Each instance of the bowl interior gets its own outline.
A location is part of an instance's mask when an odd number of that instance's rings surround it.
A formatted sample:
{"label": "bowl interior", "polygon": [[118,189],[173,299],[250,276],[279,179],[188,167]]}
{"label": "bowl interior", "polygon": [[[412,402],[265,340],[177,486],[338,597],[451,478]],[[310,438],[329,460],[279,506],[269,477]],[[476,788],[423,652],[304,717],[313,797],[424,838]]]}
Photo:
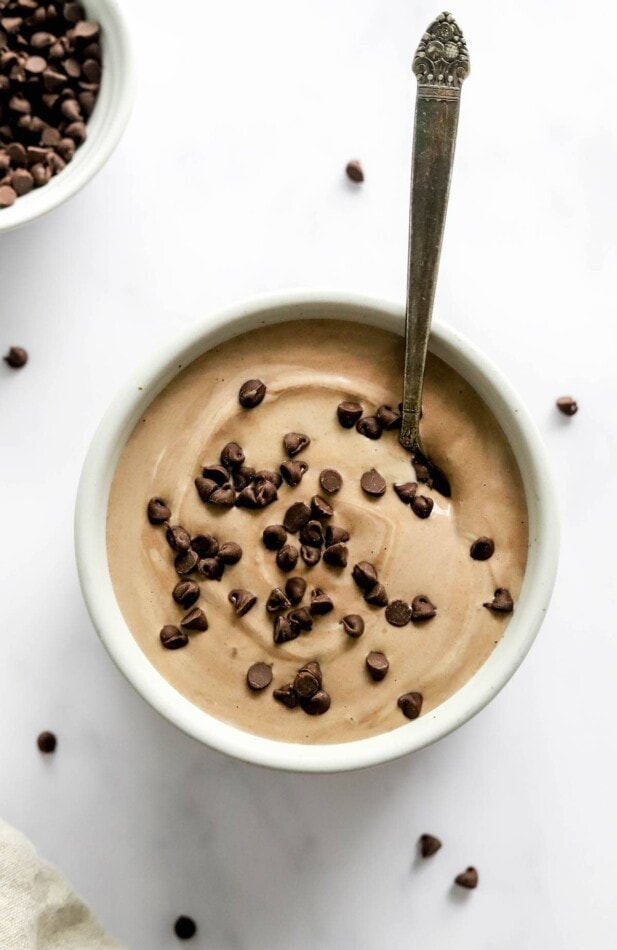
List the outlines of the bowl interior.
{"label": "bowl interior", "polygon": [[208,745],[247,761],[279,768],[313,771],[337,771],[377,764],[422,747],[451,732],[487,704],[513,674],[531,646],[550,600],[557,563],[559,531],[554,489],[541,441],[534,425],[509,383],[480,351],[445,324],[434,324],[429,350],[462,374],[491,408],[512,447],[522,475],[529,515],[529,554],[522,590],[504,635],[484,665],[459,691],[430,713],[391,732],[352,742],[333,745],[302,745],[275,741],[249,734],[210,716],[183,697],[150,665],[126,625],[115,598],[108,567],[106,549],[106,512],[110,487],[118,458],[138,418],[155,397],[175,376],[179,362],[184,366],[207,350],[254,327],[294,319],[332,319],[353,320],[403,334],[403,312],[394,304],[346,294],[304,294],[274,296],[226,309],[190,329],[182,338],[149,360],[117,396],[102,421],[86,458],[79,489],[76,513],[76,552],[82,590],[96,630],[119,668],[150,704],[179,728]]}

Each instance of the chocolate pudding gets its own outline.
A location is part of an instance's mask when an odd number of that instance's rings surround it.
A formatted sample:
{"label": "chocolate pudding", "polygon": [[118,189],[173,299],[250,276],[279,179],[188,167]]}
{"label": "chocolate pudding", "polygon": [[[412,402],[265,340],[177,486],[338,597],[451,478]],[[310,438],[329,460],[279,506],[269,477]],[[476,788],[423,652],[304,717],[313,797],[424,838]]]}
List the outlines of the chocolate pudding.
{"label": "chocolate pudding", "polygon": [[398,441],[403,339],[390,332],[350,322],[307,319],[261,328],[223,343],[184,368],[147,408],[122,451],[111,487],[107,520],[108,561],[116,597],[129,629],[152,664],[172,686],[205,712],[245,731],[285,742],[340,743],[384,733],[425,715],[461,688],[486,660],[502,636],[522,585],[528,549],[527,507],[516,460],[495,417],[467,382],[438,358],[428,355],[421,430],[427,450],[451,481],[451,498],[437,492]]}

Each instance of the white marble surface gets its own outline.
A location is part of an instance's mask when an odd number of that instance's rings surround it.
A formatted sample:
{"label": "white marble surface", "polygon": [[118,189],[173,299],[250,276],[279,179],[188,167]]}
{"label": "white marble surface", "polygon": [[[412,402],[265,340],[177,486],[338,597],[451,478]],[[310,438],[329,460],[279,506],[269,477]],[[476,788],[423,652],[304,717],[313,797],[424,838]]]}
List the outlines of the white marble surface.
{"label": "white marble surface", "polygon": [[[614,883],[617,875],[616,774],[613,755],[617,658],[613,540],[615,533],[615,236],[617,100],[611,43],[617,15],[609,2],[460,0],[455,12],[468,37],[473,73],[464,88],[459,143],[436,311],[487,350],[521,392],[544,435],[556,472],[563,509],[563,553],[554,602],[536,645],[516,677],[491,706],[455,735],[413,757],[364,773],[322,777],[269,773],[203,749],[160,720],[118,675],[93,633],[78,590],[72,547],[73,503],[81,462],[98,419],[120,382],[143,353],[206,311],[255,292],[300,285],[337,287],[402,298],[405,279],[408,178],[414,86],[409,67],[413,47],[437,8],[426,0],[187,1],[126,0],[136,33],[140,80],[138,105],[123,144],[95,183],[48,219],[0,238],[1,346],[24,345],[32,359],[20,374],[0,368],[0,430],[4,555],[0,581],[1,625],[0,814],[28,834],[47,857],[61,867],[117,938],[134,950],[175,947],[170,925],[179,912],[194,915],[201,931],[191,946],[227,950],[369,950],[415,946],[428,950],[606,950],[615,946]],[[444,849],[421,867],[414,856],[416,838],[426,830],[442,836]],[[468,862],[478,865],[482,885],[472,894],[454,893],[449,882]],[[34,738],[43,727],[57,731],[60,747],[52,759],[38,755]],[[362,158],[367,182],[357,190],[341,174],[348,157]],[[572,392],[581,404],[575,419],[561,418],[552,406],[556,395]]]}

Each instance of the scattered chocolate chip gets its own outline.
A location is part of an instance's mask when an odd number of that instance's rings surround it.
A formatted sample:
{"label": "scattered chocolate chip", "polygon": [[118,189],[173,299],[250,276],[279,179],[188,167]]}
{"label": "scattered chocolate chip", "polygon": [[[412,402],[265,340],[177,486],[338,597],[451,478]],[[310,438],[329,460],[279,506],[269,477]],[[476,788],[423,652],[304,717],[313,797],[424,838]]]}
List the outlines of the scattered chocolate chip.
{"label": "scattered chocolate chip", "polygon": [[364,181],[364,175],[362,167],[358,160],[350,160],[346,166],[346,173],[348,178],[355,183],[360,183]]}
{"label": "scattered chocolate chip", "polygon": [[251,509],[256,509],[259,507],[257,501],[255,491],[255,484],[251,483],[243,488],[237,495],[235,504],[239,507],[243,507]]}
{"label": "scattered chocolate chip", "polygon": [[320,689],[312,697],[305,699],[300,697],[300,704],[303,710],[310,715],[320,715],[328,711],[332,702],[329,695],[325,690]]}
{"label": "scattered chocolate chip", "polygon": [[219,552],[219,543],[217,538],[210,534],[198,535],[191,540],[191,546],[200,558],[214,558]]}
{"label": "scattered chocolate chip", "polygon": [[419,716],[423,701],[423,695],[417,692],[410,692],[402,695],[398,698],[397,703],[402,712],[408,719],[413,720]]}
{"label": "scattered chocolate chip", "polygon": [[263,530],[262,537],[263,542],[266,548],[270,550],[278,550],[284,545],[287,539],[287,533],[283,525],[269,525]]}
{"label": "scattered chocolate chip", "polygon": [[338,471],[333,469],[325,469],[320,473],[319,480],[321,488],[329,494],[333,494],[337,492],[341,489],[343,482],[342,477]]}
{"label": "scattered chocolate chip", "polygon": [[388,598],[386,590],[383,584],[377,582],[370,590],[365,593],[364,598],[366,602],[374,606],[385,607],[388,603]]}
{"label": "scattered chocolate chip", "polygon": [[293,432],[284,435],[283,441],[285,450],[288,456],[293,457],[310,445],[310,438],[304,434]]}
{"label": "scattered chocolate chip", "polygon": [[387,430],[400,429],[401,425],[401,415],[386,404],[380,407],[375,414],[382,429]]}
{"label": "scattered chocolate chip", "polygon": [[313,674],[317,679],[321,687],[322,684],[322,673],[320,665],[317,661],[308,661],[302,668],[303,670],[307,670]]}
{"label": "scattered chocolate chip", "polygon": [[275,613],[279,611],[287,609],[291,604],[290,600],[281,588],[274,588],[271,592],[266,602],[266,611],[270,613]]}
{"label": "scattered chocolate chip", "polygon": [[325,499],[318,495],[314,495],[311,499],[311,510],[313,518],[321,520],[326,520],[333,516],[333,509]]}
{"label": "scattered chocolate chip", "polygon": [[419,595],[413,598],[411,609],[411,621],[423,621],[433,618],[436,614],[436,609],[428,597],[424,595]]}
{"label": "scattered chocolate chip", "polygon": [[295,576],[287,579],[285,586],[285,592],[289,600],[292,605],[298,605],[302,600],[306,591],[307,583],[303,577],[299,576]]}
{"label": "scattered chocolate chip", "polygon": [[273,630],[273,637],[274,643],[278,645],[292,640],[298,637],[300,633],[300,628],[296,625],[292,626],[287,617],[280,615],[275,619]]}
{"label": "scattered chocolate chip", "polygon": [[429,857],[435,854],[442,846],[441,840],[434,836],[429,834],[421,834],[419,841],[420,852],[423,858]]}
{"label": "scattered chocolate chip", "polygon": [[455,883],[458,885],[467,889],[474,889],[477,887],[479,879],[477,870],[473,867],[469,866],[466,870],[455,877]]}
{"label": "scattered chocolate chip", "polygon": [[295,692],[300,699],[309,699],[317,693],[321,685],[317,678],[308,669],[301,669],[295,677],[293,684]]}
{"label": "scattered chocolate chip", "polygon": [[191,545],[191,541],[189,533],[181,526],[168,526],[166,533],[166,539],[170,547],[177,552],[183,552],[188,550]]}
{"label": "scattered chocolate chip", "polygon": [[556,405],[560,412],[567,416],[573,416],[578,410],[578,404],[572,397],[568,396],[558,397],[556,401]]}
{"label": "scattered chocolate chip", "polygon": [[348,614],[340,622],[342,625],[345,633],[352,638],[358,638],[363,634],[365,627],[364,620],[360,615],[354,614]]}
{"label": "scattered chocolate chip", "polygon": [[4,357],[4,361],[7,363],[9,367],[17,369],[22,367],[28,362],[28,353],[24,348],[18,347],[10,347],[8,354]]}
{"label": "scattered chocolate chip", "polygon": [[181,581],[175,586],[172,595],[174,600],[180,605],[186,608],[190,607],[199,599],[200,593],[200,587],[195,581],[191,580]]}
{"label": "scattered chocolate chip", "polygon": [[235,442],[228,442],[221,451],[220,459],[222,464],[227,468],[231,469],[240,467],[245,462],[245,453],[239,444]]}
{"label": "scattered chocolate chip", "polygon": [[328,525],[325,530],[325,543],[326,547],[330,547],[335,544],[348,541],[350,538],[349,532],[337,525]]}
{"label": "scattered chocolate chip", "polygon": [[201,477],[197,477],[195,480],[195,485],[202,502],[208,502],[213,492],[218,487],[217,482],[212,479]]}
{"label": "scattered chocolate chip", "polygon": [[362,561],[353,566],[352,573],[353,581],[363,590],[367,591],[374,587],[378,580],[377,572],[374,565],[366,561]]}
{"label": "scattered chocolate chip", "polygon": [[378,440],[382,434],[382,429],[378,419],[374,416],[368,416],[360,419],[356,424],[356,430],[362,435],[371,440]]}
{"label": "scattered chocolate chip", "polygon": [[297,486],[308,469],[307,463],[300,461],[287,460],[281,464],[280,471],[283,478],[289,486],[293,487]]}
{"label": "scattered chocolate chip", "polygon": [[412,612],[411,606],[407,603],[401,600],[393,600],[388,605],[385,612],[385,619],[392,625],[399,627],[406,625],[411,620]]}
{"label": "scattered chocolate chip", "polygon": [[417,482],[408,482],[403,484],[396,484],[393,486],[396,493],[404,504],[410,504],[413,500],[417,491]]}
{"label": "scattered chocolate chip", "polygon": [[198,572],[207,579],[220,581],[224,572],[224,566],[218,558],[204,558],[199,560],[198,559],[197,568]]}
{"label": "scattered chocolate chip", "polygon": [[427,519],[430,515],[434,505],[433,499],[427,496],[421,495],[416,495],[411,499],[410,504],[411,508],[416,516],[422,519]]}
{"label": "scattered chocolate chip", "polygon": [[358,403],[344,401],[339,404],[337,408],[337,414],[340,425],[345,428],[349,429],[353,427],[361,417],[364,411],[362,406]]}
{"label": "scattered chocolate chip", "polygon": [[240,492],[254,481],[256,476],[256,473],[254,468],[246,466],[241,466],[232,472],[233,481],[236,491]]}
{"label": "scattered chocolate chip", "polygon": [[[174,926],[174,932],[177,937],[182,940],[190,939],[197,933],[197,926],[193,919],[187,916],[181,915],[176,920]],[[79,6],[76,4],[66,4],[65,6]]]}
{"label": "scattered chocolate chip", "polygon": [[321,550],[319,547],[302,544],[300,550],[300,554],[305,564],[309,567],[315,566],[321,559]]}
{"label": "scattered chocolate chip", "polygon": [[297,696],[293,687],[293,684],[289,684],[273,690],[273,698],[288,708],[295,708],[297,705]]}
{"label": "scattered chocolate chip", "polygon": [[362,474],[360,483],[362,489],[368,496],[378,497],[383,495],[386,490],[386,481],[382,475],[374,468],[369,471]]}
{"label": "scattered chocolate chip", "polygon": [[311,632],[313,625],[313,620],[308,609],[304,607],[298,607],[287,613],[287,618],[291,625],[292,629],[304,632]]}
{"label": "scattered chocolate chip", "polygon": [[185,575],[191,573],[198,565],[199,558],[196,552],[191,549],[178,553],[174,560],[174,565],[176,572],[180,575]]}
{"label": "scattered chocolate chip", "polygon": [[494,541],[490,538],[482,536],[472,543],[470,550],[470,556],[475,560],[483,561],[488,559],[493,555],[495,548]]}
{"label": "scattered chocolate chip", "polygon": [[389,662],[386,656],[380,652],[370,652],[367,656],[365,662],[368,673],[374,681],[380,681],[384,679],[387,674],[389,667]]}
{"label": "scattered chocolate chip", "polygon": [[226,565],[232,565],[237,563],[242,557],[242,549],[240,545],[234,542],[226,542],[219,548],[218,556],[221,562]]}
{"label": "scattered chocolate chip", "polygon": [[495,590],[493,602],[484,603],[485,607],[494,611],[506,613],[512,612],[513,608],[513,600],[508,590],[504,588],[499,588]]}
{"label": "scattered chocolate chip", "polygon": [[238,616],[243,616],[255,605],[257,598],[253,593],[245,589],[234,589],[229,592],[228,599]]}
{"label": "scattered chocolate chip", "polygon": [[151,524],[156,525],[163,523],[169,520],[171,516],[171,512],[162,498],[156,497],[152,497],[148,503],[147,508],[147,517]]}
{"label": "scattered chocolate chip", "polygon": [[216,465],[205,466],[202,470],[202,474],[203,478],[211,480],[219,487],[227,483],[230,477],[229,470],[223,465]]}
{"label": "scattered chocolate chip", "polygon": [[311,510],[308,505],[303,502],[298,502],[291,505],[286,512],[283,521],[283,525],[287,532],[295,533],[305,526],[311,518]]}
{"label": "scattered chocolate chip", "polygon": [[286,572],[293,570],[297,563],[299,554],[297,549],[294,545],[286,544],[277,552],[276,559],[276,565],[282,570]]}
{"label": "scattered chocolate chip", "polygon": [[57,744],[57,739],[54,733],[49,731],[42,731],[37,738],[37,745],[40,751],[45,754],[51,754],[56,750]]}
{"label": "scattered chocolate chip", "polygon": [[236,501],[236,491],[232,485],[226,485],[215,488],[209,496],[208,501],[209,503],[221,506],[232,507]]}
{"label": "scattered chocolate chip", "polygon": [[416,449],[412,459],[417,480],[433,488],[445,497],[451,497],[451,487],[448,479],[444,471],[427,457]]}
{"label": "scattered chocolate chip", "polygon": [[277,487],[270,481],[265,479],[257,478],[249,488],[252,488],[254,492],[255,504],[257,508],[263,508],[277,500],[278,496]]}
{"label": "scattered chocolate chip", "polygon": [[188,630],[202,632],[208,630],[208,622],[205,614],[201,608],[192,608],[183,618],[180,623],[182,627]]}
{"label": "scattered chocolate chip", "polygon": [[263,662],[257,662],[250,667],[246,677],[248,686],[253,690],[258,691],[268,687],[272,681],[272,670],[271,666]]}
{"label": "scattered chocolate chip", "polygon": [[277,489],[281,487],[283,479],[280,473],[278,472],[267,470],[261,470],[256,472],[256,478],[267,481],[271,482]]}
{"label": "scattered chocolate chip", "polygon": [[324,536],[322,524],[316,520],[309,520],[300,532],[300,539],[303,544],[314,547],[320,548],[324,542]]}
{"label": "scattered chocolate chip", "polygon": [[251,379],[242,384],[239,391],[239,401],[242,407],[248,409],[254,408],[262,402],[266,393],[266,386],[260,379]]}
{"label": "scattered chocolate chip", "polygon": [[344,543],[340,542],[326,547],[323,554],[323,558],[324,562],[333,567],[346,567],[348,558],[348,548]]}
{"label": "scattered chocolate chip", "polygon": [[329,595],[319,588],[316,588],[311,591],[311,601],[309,609],[312,615],[323,615],[329,612],[333,609],[334,605]]}
{"label": "scattered chocolate chip", "polygon": [[167,649],[174,650],[186,646],[189,641],[188,634],[177,627],[173,625],[165,625],[160,632],[160,639],[163,646]]}

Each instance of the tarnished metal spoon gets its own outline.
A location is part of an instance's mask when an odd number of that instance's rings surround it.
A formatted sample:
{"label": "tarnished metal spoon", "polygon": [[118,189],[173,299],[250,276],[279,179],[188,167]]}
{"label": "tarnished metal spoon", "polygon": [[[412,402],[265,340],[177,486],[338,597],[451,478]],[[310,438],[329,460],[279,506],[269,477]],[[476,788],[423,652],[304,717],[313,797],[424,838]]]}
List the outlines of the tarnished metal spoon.
{"label": "tarnished metal spoon", "polygon": [[404,381],[400,443],[411,452],[421,478],[447,497],[452,493],[445,473],[428,458],[421,440],[420,423],[425,364],[454,155],[462,84],[469,72],[469,60],[465,40],[453,17],[443,12],[430,25],[420,41],[412,66],[418,81],[415,116],[412,160]]}

